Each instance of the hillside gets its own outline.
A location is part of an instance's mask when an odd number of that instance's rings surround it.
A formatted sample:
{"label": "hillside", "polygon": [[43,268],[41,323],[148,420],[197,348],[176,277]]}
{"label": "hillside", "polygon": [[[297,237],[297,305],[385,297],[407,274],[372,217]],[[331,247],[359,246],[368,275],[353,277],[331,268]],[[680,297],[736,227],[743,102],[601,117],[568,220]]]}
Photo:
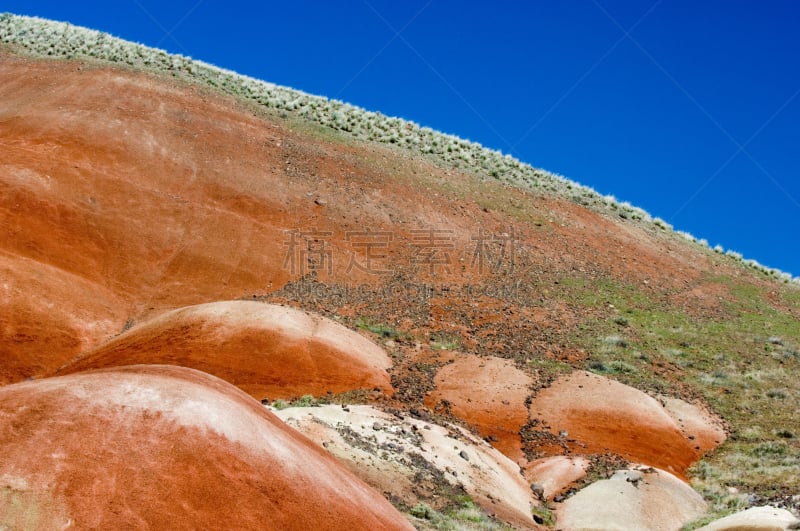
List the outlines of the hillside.
{"label": "hillside", "polygon": [[[125,381],[138,374],[158,395],[160,370],[210,391],[195,398],[209,437],[234,456],[239,442],[213,426],[225,416],[213,411],[234,398],[240,415],[256,415],[259,399],[323,449],[312,453],[365,498],[382,494],[417,527],[583,525],[585,508],[631,514],[626,504],[641,494],[641,524],[659,516],[666,529],[700,524],[747,507],[769,505],[798,510],[800,487],[800,289],[790,276],[706,247],[635,208],[477,145],[399,120],[269,84],[68,25],[3,15],[0,19],[0,283],[0,421],[32,396],[46,396],[23,424],[43,431],[57,412],[85,429],[87,410],[51,395],[83,389],[96,401],[105,380],[110,404],[98,419],[126,418],[147,455],[150,415],[171,415],[150,402],[142,414],[126,412]],[[0,474],[0,524],[13,527],[24,520],[8,512],[22,503],[48,507],[53,519],[90,514],[63,490],[84,481],[77,472],[66,479],[9,463]],[[247,483],[254,503],[284,515],[284,503],[252,481],[268,457],[259,457],[219,472],[227,481]],[[0,426],[0,447],[21,449],[27,439],[13,419]],[[598,503],[595,492],[616,481],[649,487]],[[298,439],[276,454],[302,460],[309,439],[292,430]],[[63,461],[92,471],[76,446]],[[191,501],[210,519],[215,494]],[[180,425],[158,426],[162,437],[186,438]],[[342,523],[357,515],[352,506],[336,500]],[[265,434],[278,420],[263,410],[258,424]],[[386,527],[403,524],[385,504]],[[259,526],[243,512],[241,528]],[[312,422],[293,410],[305,405]],[[361,527],[377,526],[366,514]]]}

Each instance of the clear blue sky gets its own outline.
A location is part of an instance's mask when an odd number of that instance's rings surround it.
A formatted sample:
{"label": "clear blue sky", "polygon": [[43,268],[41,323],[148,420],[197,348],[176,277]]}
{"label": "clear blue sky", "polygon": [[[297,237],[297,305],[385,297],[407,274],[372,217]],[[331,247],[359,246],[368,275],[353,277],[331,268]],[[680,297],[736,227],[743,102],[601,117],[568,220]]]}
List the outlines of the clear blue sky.
{"label": "clear blue sky", "polygon": [[675,226],[772,267],[800,276],[800,2],[793,0],[640,0],[543,0],[476,2],[449,0],[387,0],[247,2],[236,0],[127,0],[79,2],[14,0],[0,2],[0,10],[61,20],[105,31],[117,36],[186,55],[265,80],[349,102],[474,140],[637,205]]}

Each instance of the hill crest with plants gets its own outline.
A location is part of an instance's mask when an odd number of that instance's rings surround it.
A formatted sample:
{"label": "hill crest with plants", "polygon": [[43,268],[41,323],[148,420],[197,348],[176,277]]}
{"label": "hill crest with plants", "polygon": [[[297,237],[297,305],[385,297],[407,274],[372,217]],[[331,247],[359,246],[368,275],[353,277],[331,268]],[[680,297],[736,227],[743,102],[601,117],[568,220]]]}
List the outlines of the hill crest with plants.
{"label": "hill crest with plants", "polygon": [[[361,139],[399,146],[424,155],[430,155],[456,168],[466,168],[492,178],[519,186],[555,193],[582,205],[653,225],[661,230],[672,231],[673,227],[668,223],[627,202],[621,202],[612,196],[600,194],[591,188],[562,176],[534,167],[511,156],[450,134],[446,134],[401,118],[387,116],[336,100],[263,81],[212,65],[196,59],[116,38],[106,33],[62,22],[5,13],[0,15],[0,42],[22,47],[27,52],[41,57],[85,58],[175,75],[193,80],[267,107],[295,113],[301,117]],[[745,257],[737,252],[717,245],[712,249],[780,281],[800,284],[800,278]],[[676,232],[690,242],[709,248],[709,242],[684,231]]]}

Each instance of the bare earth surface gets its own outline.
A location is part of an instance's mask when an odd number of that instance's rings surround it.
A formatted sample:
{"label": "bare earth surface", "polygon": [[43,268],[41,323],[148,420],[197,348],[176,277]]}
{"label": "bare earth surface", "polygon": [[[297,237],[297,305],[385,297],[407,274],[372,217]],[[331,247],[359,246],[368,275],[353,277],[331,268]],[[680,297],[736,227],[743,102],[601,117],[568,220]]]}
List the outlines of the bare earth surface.
{"label": "bare earth surface", "polygon": [[0,523],[11,528],[50,529],[73,527],[83,529],[139,528],[162,529],[234,528],[241,529],[407,529],[411,526],[385,499],[339,465],[335,459],[290,428],[241,391],[223,381],[190,369],[162,366],[135,366],[16,384],[0,388],[0,439],[3,443],[3,458],[0,464]]}
{"label": "bare earth surface", "polygon": [[596,482],[577,493],[558,507],[559,523],[566,529],[595,530],[600,531],[646,529],[665,531],[678,529],[703,514],[707,506],[701,497],[682,481],[670,474],[653,468],[639,467],[629,470],[620,470],[609,479]]}
{"label": "bare earth surface", "polygon": [[527,465],[524,470],[525,476],[542,489],[541,494],[543,498],[549,500],[562,492],[573,483],[583,478],[586,474],[590,464],[586,458],[581,457],[553,456],[534,460]]}
{"label": "bare earth surface", "polygon": [[[695,461],[702,451],[694,444],[695,435],[684,435],[676,419],[656,400],[638,390],[601,376],[581,371],[560,379],[548,388],[539,393],[530,406],[532,418],[565,441],[570,448],[578,448],[587,453],[601,453],[610,451],[632,461],[650,465],[670,472],[680,477],[684,475],[687,467]],[[695,427],[705,440],[717,433],[714,425],[701,424]],[[723,432],[713,444],[721,443],[724,437]]]}
{"label": "bare earth surface", "polygon": [[378,388],[391,394],[388,370],[392,364],[385,352],[369,340],[333,321],[292,308],[249,301],[231,301],[188,307],[168,312],[133,328],[62,368],[60,374],[79,372],[84,370],[136,364],[168,364],[194,368],[217,376],[235,385],[257,399],[288,398],[305,394],[322,395],[364,388],[369,389]]}
{"label": "bare earth surface", "polygon": [[[585,371],[602,347],[584,340],[623,332],[646,345],[647,335],[627,326],[629,317],[646,305],[653,314],[725,321],[737,293],[719,278],[742,278],[743,270],[671,233],[593,210],[542,191],[524,190],[387,145],[359,142],[302,120],[168,77],[77,61],[33,61],[0,50],[0,511],[0,527],[83,528],[225,528],[260,529],[401,529],[410,525],[404,516],[426,504],[447,514],[464,495],[481,505],[487,519],[520,527],[588,528],[615,524],[613,510],[632,516],[633,529],[677,528],[703,513],[705,504],[686,482],[692,464],[726,440],[726,426],[685,376],[684,367],[656,346],[631,370],[606,377]],[[274,415],[256,401],[307,396],[371,405],[292,408]],[[611,476],[630,462],[656,468]],[[629,308],[625,315],[610,300],[618,295]],[[790,303],[776,295],[769,302],[779,310]]]}
{"label": "bare earth surface", "polygon": [[800,528],[800,520],[790,512],[786,510],[772,507],[753,507],[715,521],[703,527],[698,531],[780,531]]}
{"label": "bare earth surface", "polygon": [[493,441],[493,445],[515,461],[525,461],[518,430],[528,422],[528,413],[524,403],[531,392],[532,381],[530,377],[514,367],[512,361],[495,358],[484,359],[472,356],[466,357],[462,356],[452,363],[441,368],[437,373],[435,381],[436,389],[426,398],[426,402],[432,409],[444,400],[453,414],[478,428],[479,433]]}
{"label": "bare earth surface", "polygon": [[485,442],[452,425],[440,426],[409,417],[399,418],[367,406],[351,406],[345,407],[331,405],[322,407],[284,409],[275,413],[302,433],[317,441],[338,458],[344,461],[349,469],[380,491],[399,498],[423,502],[445,482],[454,490],[461,490],[469,495],[489,513],[505,521],[527,528],[536,527],[531,515],[531,508],[538,504],[528,484],[520,474],[518,466]]}

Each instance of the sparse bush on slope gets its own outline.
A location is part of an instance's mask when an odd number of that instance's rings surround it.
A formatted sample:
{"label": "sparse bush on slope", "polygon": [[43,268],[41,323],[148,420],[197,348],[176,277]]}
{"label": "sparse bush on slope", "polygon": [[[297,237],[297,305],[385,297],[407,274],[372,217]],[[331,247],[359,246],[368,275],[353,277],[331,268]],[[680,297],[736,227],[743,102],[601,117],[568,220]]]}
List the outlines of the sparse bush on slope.
{"label": "sparse bush on slope", "polygon": [[[512,156],[468,140],[433,130],[410,121],[373,112],[342,102],[262,81],[183,56],[116,38],[105,33],[55,21],[7,14],[0,14],[0,42],[18,46],[28,53],[39,57],[80,58],[100,60],[192,79],[227,93],[248,99],[269,108],[292,112],[306,119],[348,134],[359,139],[394,145],[433,157],[445,163],[519,186],[540,190],[568,198],[576,203],[617,214],[620,218],[645,222],[662,231],[673,231],[669,224],[626,202],[619,202],[612,196],[603,196],[591,188],[522,162]],[[753,260],[744,260],[739,253],[728,251],[726,255],[745,265],[784,282],[800,283],[800,277],[793,278],[787,273],[764,266]],[[677,232],[688,240],[708,248],[708,242],[683,232]]]}

